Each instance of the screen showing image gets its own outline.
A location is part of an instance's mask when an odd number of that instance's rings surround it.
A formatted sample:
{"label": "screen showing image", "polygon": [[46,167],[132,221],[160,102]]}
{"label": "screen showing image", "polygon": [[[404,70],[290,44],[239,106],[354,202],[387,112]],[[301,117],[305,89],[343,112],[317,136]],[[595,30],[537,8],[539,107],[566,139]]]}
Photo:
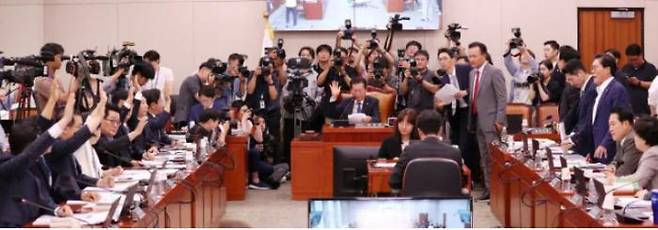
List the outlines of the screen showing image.
{"label": "screen showing image", "polygon": [[472,224],[472,201],[468,198],[407,199],[403,198],[366,198],[368,199],[324,200],[309,200],[309,228],[315,228],[470,228]]}
{"label": "screen showing image", "polygon": [[369,30],[375,28],[379,30],[385,30],[390,18],[397,14],[403,17],[409,17],[409,20],[401,21],[405,30],[435,30],[439,28],[442,11],[442,0],[266,0],[270,23],[275,31],[296,31],[333,30],[344,29],[345,19],[350,19],[354,30]]}

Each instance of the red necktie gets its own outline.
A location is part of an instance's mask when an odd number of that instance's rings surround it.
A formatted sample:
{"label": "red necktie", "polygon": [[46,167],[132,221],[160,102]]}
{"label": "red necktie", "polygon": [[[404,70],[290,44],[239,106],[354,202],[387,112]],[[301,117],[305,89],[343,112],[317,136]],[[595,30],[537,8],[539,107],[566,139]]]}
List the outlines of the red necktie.
{"label": "red necktie", "polygon": [[473,92],[472,106],[471,106],[473,115],[474,114],[477,114],[477,101],[480,83],[480,74],[479,70],[476,70],[475,75],[475,82]]}

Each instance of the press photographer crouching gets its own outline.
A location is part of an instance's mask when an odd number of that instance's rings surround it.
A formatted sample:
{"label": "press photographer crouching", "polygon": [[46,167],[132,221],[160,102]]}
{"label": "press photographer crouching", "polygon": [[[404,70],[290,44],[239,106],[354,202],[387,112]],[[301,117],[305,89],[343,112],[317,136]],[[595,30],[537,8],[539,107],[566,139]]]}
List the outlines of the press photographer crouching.
{"label": "press photographer crouching", "polygon": [[280,122],[281,116],[279,98],[281,91],[281,83],[279,78],[274,77],[274,65],[273,60],[267,56],[260,59],[259,65],[250,78],[248,82],[246,103],[251,110],[262,113],[270,130],[276,130],[272,133],[274,137],[275,162],[281,162],[284,160],[279,150],[280,136]]}
{"label": "press photographer crouching", "polygon": [[284,109],[283,114],[284,120],[283,147],[284,161],[290,163],[290,143],[292,139],[305,131],[310,129],[309,124],[312,114],[316,107],[320,102],[321,98],[318,92],[317,82],[316,84],[317,73],[311,69],[311,60],[306,58],[290,58],[287,63],[287,68],[288,80],[282,90],[283,102]]}
{"label": "press photographer crouching", "polygon": [[206,109],[200,114],[199,118],[199,122],[190,129],[189,132],[191,138],[194,143],[199,143],[199,139],[206,138],[209,147],[212,151],[206,151],[209,153],[218,148],[225,146],[226,142],[226,137],[230,130],[230,121],[222,121],[223,115],[219,112],[215,110],[210,109]]}
{"label": "press photographer crouching", "polygon": [[254,125],[250,137],[248,153],[249,189],[261,190],[276,189],[279,187],[280,183],[284,182],[289,171],[289,167],[287,163],[281,163],[274,165],[274,160],[277,144],[274,143],[275,139],[273,130],[268,127],[266,120],[263,116],[265,114],[257,114],[253,117]]}

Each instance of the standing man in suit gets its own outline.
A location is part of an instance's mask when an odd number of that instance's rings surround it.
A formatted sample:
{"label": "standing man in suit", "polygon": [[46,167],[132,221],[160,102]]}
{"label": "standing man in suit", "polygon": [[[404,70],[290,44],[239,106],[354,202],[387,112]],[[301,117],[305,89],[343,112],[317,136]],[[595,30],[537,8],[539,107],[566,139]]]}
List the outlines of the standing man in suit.
{"label": "standing man in suit", "polygon": [[609,166],[611,172],[614,172],[615,176],[624,176],[633,174],[637,170],[642,154],[637,148],[634,140],[635,134],[633,129],[634,123],[634,118],[633,113],[625,109],[619,108],[613,108],[609,120],[611,136],[616,143],[616,153],[614,159]]}
{"label": "standing man in suit", "polygon": [[330,110],[333,115],[334,119],[348,119],[349,115],[360,113],[366,115],[361,122],[366,123],[380,123],[380,118],[379,103],[377,99],[366,95],[366,90],[367,84],[364,78],[356,78],[351,81],[351,91],[352,97],[348,99],[343,99],[339,98],[341,89],[337,82],[332,82],[330,87],[332,94],[328,105]]}
{"label": "standing man in suit", "polygon": [[591,122],[592,138],[595,150],[587,155],[594,162],[609,163],[614,158],[615,152],[615,143],[610,134],[608,121],[613,108],[617,107],[630,109],[629,97],[626,90],[623,85],[614,79],[614,74],[617,70],[616,64],[614,58],[607,55],[599,55],[594,60],[592,66],[592,72],[594,75],[595,92],[594,93],[595,97],[594,102],[591,106]]}
{"label": "standing man in suit", "polygon": [[460,98],[450,105],[444,106],[448,115],[448,120],[450,124],[450,140],[453,145],[458,145],[462,152],[465,163],[472,172],[472,178],[477,181],[481,174],[479,163],[479,154],[474,134],[468,131],[469,97],[467,97],[469,89],[469,74],[473,68],[469,65],[456,64],[456,60],[457,54],[450,49],[446,48],[441,48],[437,52],[440,68],[446,71],[449,80],[447,84],[450,84],[461,91],[455,97]]}
{"label": "standing man in suit", "polygon": [[[578,120],[578,107],[580,99],[582,95],[581,87],[588,81],[579,81],[577,85],[569,80],[574,80],[574,76],[579,75],[580,72],[584,78],[579,79],[584,79],[588,76],[582,67],[581,61],[571,62],[571,60],[580,60],[580,56],[577,50],[568,45],[560,47],[560,52],[557,64],[557,69],[559,69],[560,74],[564,75],[567,85],[565,86],[560,99],[559,110],[560,121],[564,123],[566,133],[571,133],[573,130]],[[564,70],[568,63],[572,63],[568,71]],[[568,78],[570,74],[572,77]]]}
{"label": "standing man in suit", "polygon": [[470,78],[471,85],[469,94],[471,103],[469,121],[469,130],[475,131],[479,147],[480,155],[480,164],[483,172],[485,189],[478,200],[489,200],[490,159],[489,144],[495,140],[499,140],[501,131],[506,124],[506,105],[507,93],[505,79],[501,70],[487,63],[487,56],[489,56],[486,45],[479,42],[474,42],[469,45],[468,54],[468,58],[471,65],[474,69],[470,73]]}
{"label": "standing man in suit", "polygon": [[404,149],[399,161],[396,164],[389,180],[389,184],[392,189],[400,190],[402,187],[404,173],[409,162],[417,158],[443,158],[455,161],[461,168],[462,162],[462,158],[459,150],[440,141],[439,138],[439,131],[442,123],[440,114],[436,111],[432,110],[425,110],[418,116],[416,124],[421,141],[413,143]]}

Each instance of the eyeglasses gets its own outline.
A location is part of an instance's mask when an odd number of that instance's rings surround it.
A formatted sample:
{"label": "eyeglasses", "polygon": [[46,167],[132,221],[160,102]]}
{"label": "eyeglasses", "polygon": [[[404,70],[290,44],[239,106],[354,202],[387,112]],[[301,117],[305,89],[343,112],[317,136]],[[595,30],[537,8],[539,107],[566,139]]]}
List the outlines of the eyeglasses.
{"label": "eyeglasses", "polygon": [[104,120],[107,121],[111,123],[112,124],[117,125],[121,123],[121,122],[120,120],[106,119]]}

